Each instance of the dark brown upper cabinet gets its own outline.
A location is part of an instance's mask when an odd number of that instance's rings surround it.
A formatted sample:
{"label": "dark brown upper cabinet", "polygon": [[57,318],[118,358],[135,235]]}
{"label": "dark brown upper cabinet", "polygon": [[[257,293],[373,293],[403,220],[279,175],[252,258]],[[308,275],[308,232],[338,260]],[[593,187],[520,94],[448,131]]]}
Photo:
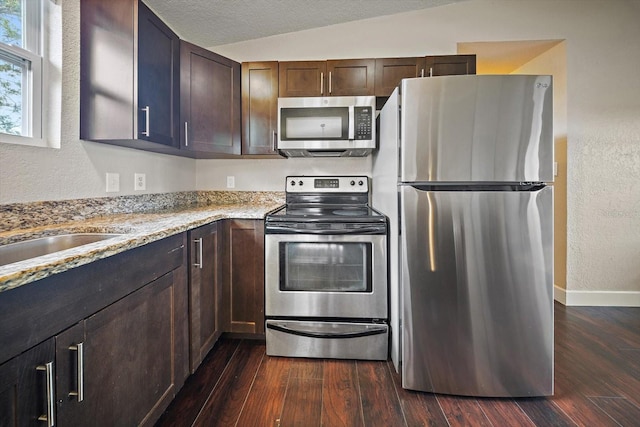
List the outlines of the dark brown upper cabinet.
{"label": "dark brown upper cabinet", "polygon": [[428,56],[425,58],[424,73],[423,77],[438,76],[453,75],[476,74],[476,55],[441,55],[439,56]]}
{"label": "dark brown upper cabinet", "polygon": [[180,122],[181,148],[193,157],[203,158],[224,155],[239,155],[241,151],[241,102],[240,79],[240,64],[227,58],[185,41],[180,42],[180,90],[181,94],[180,111]]}
{"label": "dark brown upper cabinet", "polygon": [[420,76],[421,71],[424,66],[424,57],[405,57],[403,58],[377,58],[375,61],[375,96],[389,96],[398,85],[403,78],[412,78]]}
{"label": "dark brown upper cabinet", "polygon": [[277,127],[278,71],[280,66],[277,61],[242,63],[242,155],[271,155],[279,157],[276,149]]}
{"label": "dark brown upper cabinet", "polygon": [[117,1],[81,0],[81,63],[80,138],[154,151],[175,154],[179,149],[179,37],[139,0]]}
{"label": "dark brown upper cabinet", "polygon": [[279,62],[279,97],[322,96],[348,96],[375,95],[375,59],[348,59],[346,60]]}
{"label": "dark brown upper cabinet", "polygon": [[398,85],[403,78],[408,78],[466,74],[476,74],[476,55],[441,55],[439,56],[393,58],[379,58],[375,60],[375,76],[376,80],[375,95],[381,97],[389,96]]}

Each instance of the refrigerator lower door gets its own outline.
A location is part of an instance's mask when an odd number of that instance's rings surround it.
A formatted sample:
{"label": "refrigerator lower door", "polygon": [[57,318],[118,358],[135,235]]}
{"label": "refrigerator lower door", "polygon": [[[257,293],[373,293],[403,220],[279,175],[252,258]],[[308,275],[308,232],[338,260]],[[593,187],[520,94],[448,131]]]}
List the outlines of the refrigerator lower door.
{"label": "refrigerator lower door", "polygon": [[401,271],[403,326],[403,350],[402,383],[404,388],[448,394],[475,396],[544,396],[553,394],[553,187],[544,187],[537,191],[424,191],[408,186],[401,186]]}

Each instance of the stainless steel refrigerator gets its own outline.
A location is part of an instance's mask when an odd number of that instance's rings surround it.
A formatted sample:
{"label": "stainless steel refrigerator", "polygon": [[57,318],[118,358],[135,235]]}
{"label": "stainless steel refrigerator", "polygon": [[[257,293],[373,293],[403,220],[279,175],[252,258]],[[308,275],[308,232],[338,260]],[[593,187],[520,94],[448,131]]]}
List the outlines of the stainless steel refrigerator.
{"label": "stainless steel refrigerator", "polygon": [[553,180],[552,83],[551,76],[493,75],[474,75],[405,79],[385,104],[379,116],[380,135],[379,148],[373,160],[373,181],[372,204],[390,218],[390,288],[392,343],[391,353],[396,369],[401,368],[403,388],[457,395],[484,396],[540,396],[553,394],[553,187],[549,185]]}

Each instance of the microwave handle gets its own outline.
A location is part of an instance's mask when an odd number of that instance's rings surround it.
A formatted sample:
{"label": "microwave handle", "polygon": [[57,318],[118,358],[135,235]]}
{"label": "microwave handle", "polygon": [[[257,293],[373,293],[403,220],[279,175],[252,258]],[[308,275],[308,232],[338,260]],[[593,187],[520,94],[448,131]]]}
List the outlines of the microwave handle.
{"label": "microwave handle", "polygon": [[355,138],[355,121],[354,106],[352,105],[348,107],[348,124],[349,122],[348,131],[348,140],[354,140]]}

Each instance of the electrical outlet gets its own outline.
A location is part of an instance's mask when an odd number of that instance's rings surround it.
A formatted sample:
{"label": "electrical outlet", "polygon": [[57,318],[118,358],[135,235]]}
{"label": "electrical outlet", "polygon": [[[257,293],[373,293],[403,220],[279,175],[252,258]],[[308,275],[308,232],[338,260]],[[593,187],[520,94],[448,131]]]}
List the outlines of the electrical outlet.
{"label": "electrical outlet", "polygon": [[120,191],[119,186],[119,177],[120,177],[119,173],[106,173],[106,192],[118,192]]}
{"label": "electrical outlet", "polygon": [[233,176],[228,176],[226,177],[227,183],[227,188],[235,188],[235,177]]}
{"label": "electrical outlet", "polygon": [[135,173],[134,176],[134,190],[137,191],[145,190],[146,188],[146,174],[142,173]]}

